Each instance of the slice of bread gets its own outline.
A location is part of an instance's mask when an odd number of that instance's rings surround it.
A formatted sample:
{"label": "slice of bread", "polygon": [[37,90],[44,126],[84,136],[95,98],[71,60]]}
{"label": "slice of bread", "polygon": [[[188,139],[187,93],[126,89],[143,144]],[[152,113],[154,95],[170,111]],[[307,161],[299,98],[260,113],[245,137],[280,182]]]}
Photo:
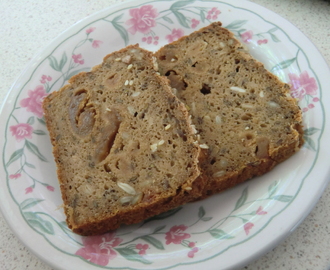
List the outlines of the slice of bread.
{"label": "slice of bread", "polygon": [[272,169],[275,165],[289,157],[299,149],[303,143],[302,134],[302,115],[295,99],[291,97],[289,91],[290,87],[268,71],[246,51],[230,31],[221,27],[220,21],[212,24],[161,48],[156,54],[160,73],[168,78],[177,96],[189,107],[192,121],[200,135],[200,142],[208,158],[200,165],[208,178],[208,182],[203,192],[203,198],[235,185],[254,176],[261,175]]}
{"label": "slice of bread", "polygon": [[155,59],[152,54],[134,45],[113,53],[105,57],[103,63],[93,68],[91,72],[81,73],[70,79],[68,84],[58,91],[50,94],[44,101],[43,105],[47,126],[50,134],[64,206],[68,226],[76,233],[83,235],[94,235],[118,228],[122,224],[131,224],[176,207],[194,199],[200,195],[205,181],[201,178],[198,163],[200,149],[196,144],[196,137],[185,105],[173,95],[167,79],[158,75],[155,69]]}

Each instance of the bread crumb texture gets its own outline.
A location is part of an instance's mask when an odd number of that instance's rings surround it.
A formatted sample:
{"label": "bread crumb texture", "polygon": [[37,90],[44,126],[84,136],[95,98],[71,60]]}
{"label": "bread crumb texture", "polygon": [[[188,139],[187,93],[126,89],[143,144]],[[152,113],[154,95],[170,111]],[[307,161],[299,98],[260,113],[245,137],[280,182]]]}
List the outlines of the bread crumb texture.
{"label": "bread crumb texture", "polygon": [[134,45],[113,53],[105,57],[103,63],[93,68],[91,72],[81,73],[71,78],[68,85],[48,96],[43,103],[47,125],[50,132],[60,185],[69,227],[78,234],[87,235],[97,234],[118,228],[122,224],[129,224],[139,222],[147,218],[185,203],[201,195],[203,183],[198,167],[199,147],[194,144],[196,140],[193,130],[189,122],[188,112],[183,104],[173,95],[166,79],[158,75],[154,68],[155,62],[152,58],[152,54]]}
{"label": "bread crumb texture", "polygon": [[290,87],[265,69],[261,63],[252,58],[230,31],[221,27],[221,23],[217,22],[163,47],[156,54],[160,74],[167,76],[179,99],[185,103],[192,117],[192,121],[200,136],[200,146],[207,151],[207,159],[200,165],[207,175],[208,181],[203,196],[207,196],[237,184],[254,176],[263,174],[271,169],[278,163],[286,159],[299,149],[303,143],[302,136],[302,114],[295,100],[289,94]]}

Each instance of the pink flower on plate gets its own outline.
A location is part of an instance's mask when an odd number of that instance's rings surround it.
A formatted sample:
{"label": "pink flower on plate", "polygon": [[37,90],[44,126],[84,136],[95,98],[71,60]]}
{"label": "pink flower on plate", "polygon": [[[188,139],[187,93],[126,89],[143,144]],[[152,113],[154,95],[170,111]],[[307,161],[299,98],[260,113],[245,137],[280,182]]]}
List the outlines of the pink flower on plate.
{"label": "pink flower on plate", "polygon": [[136,32],[140,32],[144,34],[148,34],[149,33],[151,28],[156,26],[156,22],[155,19],[158,15],[158,13],[156,9],[151,5],[146,5],[139,8],[129,9],[129,13],[132,18],[127,21],[126,20],[126,24],[131,26],[128,30],[132,35],[136,34]]}
{"label": "pink flower on plate", "polygon": [[92,47],[94,48],[98,48],[101,46],[99,45],[103,43],[103,42],[99,40],[94,40],[92,43]]}
{"label": "pink flower on plate", "polygon": [[193,258],[196,252],[198,252],[199,249],[196,247],[192,248],[188,253],[188,256],[189,258]]}
{"label": "pink flower on plate", "polygon": [[245,224],[244,225],[244,229],[247,236],[254,225],[253,223],[249,222]]}
{"label": "pink flower on plate", "polygon": [[139,249],[139,255],[144,255],[146,254],[146,250],[150,247],[149,246],[148,244],[142,244],[140,243],[136,245],[136,249]]}
{"label": "pink flower on plate", "polygon": [[80,58],[82,58],[82,55],[80,54],[76,54],[78,55],[73,54],[72,57],[75,63],[78,63],[82,65],[83,63],[84,65],[84,60]]}
{"label": "pink flower on plate", "polygon": [[43,116],[43,112],[42,105],[43,100],[47,95],[44,86],[40,85],[35,88],[35,90],[29,90],[28,93],[28,98],[22,99],[20,103],[21,106],[27,108],[27,111],[30,112],[34,113],[36,115],[40,118]]}
{"label": "pink flower on plate", "polygon": [[86,29],[86,33],[89,34],[95,30],[97,28],[93,27],[89,27],[91,28]]}
{"label": "pink flower on plate", "polygon": [[20,141],[24,139],[24,138],[28,138],[30,139],[32,138],[33,128],[30,124],[24,123],[19,123],[19,124],[11,126],[10,125],[10,130],[13,136],[15,137],[17,141]]}
{"label": "pink flower on plate", "polygon": [[290,80],[291,88],[291,93],[292,97],[297,98],[301,101],[305,95],[316,95],[318,87],[315,78],[311,77],[309,77],[309,75],[307,71],[303,71],[299,76],[295,74],[291,73],[288,74]]}
{"label": "pink flower on plate", "polygon": [[253,36],[253,32],[250,30],[245,32],[241,34],[240,35],[240,36],[243,41],[243,42],[247,43],[251,42],[251,40]]}
{"label": "pink flower on plate", "polygon": [[188,227],[184,225],[180,225],[176,226],[173,226],[170,230],[170,231],[165,234],[166,244],[168,245],[172,243],[177,244],[181,244],[181,241],[186,239],[189,238],[190,238],[190,234],[184,232]]}
{"label": "pink flower on plate", "polygon": [[189,242],[188,246],[191,248],[195,247],[195,243],[193,242]]}
{"label": "pink flower on plate", "polygon": [[256,214],[259,215],[264,215],[268,213],[265,211],[263,211],[263,207],[261,206],[257,209]]}
{"label": "pink flower on plate", "polygon": [[222,12],[219,10],[215,7],[214,7],[210,10],[209,10],[206,17],[208,20],[213,19],[211,20],[215,20],[219,17],[217,16]]}
{"label": "pink flower on plate", "polygon": [[33,191],[33,187],[31,186],[25,189],[25,194],[32,193]]}
{"label": "pink flower on plate", "polygon": [[169,43],[170,43],[178,39],[184,35],[184,31],[181,29],[173,29],[171,34],[166,36],[165,38],[167,39]]}
{"label": "pink flower on plate", "polygon": [[53,186],[47,185],[47,188],[48,190],[53,192],[55,189]]}
{"label": "pink flower on plate", "polygon": [[115,237],[115,233],[111,232],[106,234],[94,236],[87,237],[83,237],[82,239],[84,247],[80,248],[75,254],[82,257],[87,260],[93,263],[98,265],[105,266],[109,263],[110,260],[114,259],[117,255],[116,251],[113,248],[119,245],[123,240],[119,238]]}
{"label": "pink flower on plate", "polygon": [[268,42],[268,40],[266,39],[262,39],[264,40],[259,40],[257,41],[258,45],[267,44]]}
{"label": "pink flower on plate", "polygon": [[196,28],[197,26],[200,22],[199,20],[193,19],[191,21],[191,26],[192,28]]}
{"label": "pink flower on plate", "polygon": [[44,75],[43,74],[40,81],[43,85],[44,84],[48,81],[51,81],[52,79],[52,77]]}
{"label": "pink flower on plate", "polygon": [[20,173],[15,173],[17,174],[13,174],[9,175],[9,178],[12,179],[16,179],[22,176],[21,175]]}

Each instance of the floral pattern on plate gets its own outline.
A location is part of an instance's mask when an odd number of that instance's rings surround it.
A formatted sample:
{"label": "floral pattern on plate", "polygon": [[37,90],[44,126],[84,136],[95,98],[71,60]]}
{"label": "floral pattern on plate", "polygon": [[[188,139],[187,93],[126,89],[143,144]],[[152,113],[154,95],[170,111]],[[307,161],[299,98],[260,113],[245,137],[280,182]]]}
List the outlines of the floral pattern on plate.
{"label": "floral pattern on plate", "polygon": [[[92,20],[83,21],[72,29],[69,36],[58,39],[51,49],[38,63],[29,77],[25,78],[6,119],[5,140],[3,155],[7,189],[12,199],[29,228],[45,239],[46,245],[50,245],[64,256],[77,258],[88,267],[92,266],[113,269],[120,265],[133,269],[143,269],[148,266],[152,269],[165,269],[207,261],[249,241],[265,230],[297,197],[313,165],[306,159],[316,161],[319,148],[319,143],[324,125],[324,118],[315,120],[316,113],[323,115],[321,88],[317,77],[303,48],[299,47],[282,28],[275,23],[267,21],[253,11],[226,2],[181,0],[182,1],[144,1],[144,3],[132,2],[130,7],[109,9],[100,15],[95,15]],[[225,27],[233,32],[269,70],[291,85],[291,95],[298,99],[303,110],[306,127],[304,137],[306,143],[302,153],[281,167],[280,177],[278,170],[206,200],[189,204],[151,218],[139,224],[123,227],[113,232],[98,236],[82,237],[74,234],[67,228],[63,211],[58,209],[61,201],[52,154],[41,105],[44,98],[49,92],[59,89],[73,76],[99,63],[110,50],[117,50],[128,44],[138,43],[147,49],[154,50],[167,43],[175,40],[216,20],[222,21]],[[169,253],[180,254],[168,260]],[[220,209],[216,205],[227,205]]]}

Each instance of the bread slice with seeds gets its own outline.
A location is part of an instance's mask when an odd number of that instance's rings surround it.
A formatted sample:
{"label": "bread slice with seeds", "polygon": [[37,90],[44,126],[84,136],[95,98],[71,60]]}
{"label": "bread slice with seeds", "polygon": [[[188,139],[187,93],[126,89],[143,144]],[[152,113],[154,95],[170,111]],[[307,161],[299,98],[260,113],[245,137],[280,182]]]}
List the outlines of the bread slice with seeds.
{"label": "bread slice with seeds", "polygon": [[220,21],[212,24],[161,48],[156,54],[160,73],[168,78],[177,96],[189,107],[192,121],[200,135],[200,144],[208,158],[200,165],[208,178],[208,182],[202,196],[205,197],[235,185],[254,176],[261,175],[272,169],[275,165],[291,156],[300,148],[303,142],[302,135],[302,115],[295,99],[291,97],[289,91],[290,87],[268,71],[246,51],[230,31],[221,27]]}
{"label": "bread slice with seeds", "polygon": [[70,79],[68,84],[58,91],[50,94],[44,101],[43,105],[47,126],[50,134],[64,206],[68,226],[76,233],[83,235],[93,235],[116,229],[122,224],[130,224],[139,222],[149,217],[174,208],[200,196],[204,183],[198,167],[199,149],[186,107],[172,93],[167,79],[158,75],[155,69],[155,62],[151,53],[133,45],[105,57],[103,63],[93,68],[91,72],[81,73]]}

